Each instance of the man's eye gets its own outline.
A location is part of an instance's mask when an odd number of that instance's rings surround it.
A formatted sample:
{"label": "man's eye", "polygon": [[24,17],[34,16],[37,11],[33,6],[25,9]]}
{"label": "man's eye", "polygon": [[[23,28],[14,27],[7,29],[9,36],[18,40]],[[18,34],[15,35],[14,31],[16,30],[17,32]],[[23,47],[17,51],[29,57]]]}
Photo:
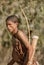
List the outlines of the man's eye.
{"label": "man's eye", "polygon": [[13,22],[16,23],[16,21]]}
{"label": "man's eye", "polygon": [[12,24],[7,24],[10,25]]}

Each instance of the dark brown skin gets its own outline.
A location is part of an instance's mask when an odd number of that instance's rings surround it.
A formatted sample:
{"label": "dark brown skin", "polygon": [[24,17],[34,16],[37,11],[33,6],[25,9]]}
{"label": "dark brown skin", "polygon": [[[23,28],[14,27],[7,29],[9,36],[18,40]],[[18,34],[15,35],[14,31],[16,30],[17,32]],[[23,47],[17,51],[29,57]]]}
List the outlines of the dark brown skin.
{"label": "dark brown skin", "polygon": [[[11,32],[13,36],[14,34],[16,38],[20,41],[21,40],[27,49],[28,59],[29,61],[32,53],[33,52],[29,52],[32,51],[32,47],[29,43],[27,36],[20,30],[18,28],[18,23],[16,23],[18,22],[14,23],[11,21],[9,21],[7,27],[10,32],[10,34]],[[12,60],[8,65],[12,65],[15,61]],[[24,64],[26,65],[25,62]],[[21,48],[21,47],[20,46],[20,48]],[[21,52],[22,52],[22,51],[21,50]],[[26,61],[26,60],[25,59],[25,61]]]}

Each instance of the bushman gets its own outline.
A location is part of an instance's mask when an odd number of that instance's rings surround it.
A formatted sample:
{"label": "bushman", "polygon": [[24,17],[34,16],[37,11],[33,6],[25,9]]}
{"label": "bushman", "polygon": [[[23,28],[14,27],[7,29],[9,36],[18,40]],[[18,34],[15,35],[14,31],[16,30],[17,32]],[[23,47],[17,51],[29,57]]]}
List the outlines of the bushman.
{"label": "bushman", "polygon": [[10,15],[12,16],[8,16],[6,20],[6,24],[7,28],[12,35],[12,37],[13,41],[16,41],[14,42],[12,42],[13,48],[12,56],[12,60],[8,63],[8,65],[12,65],[16,62],[20,65],[27,65],[27,64],[30,59],[32,52],[29,51],[32,51],[32,46],[30,45],[27,37],[22,30],[18,29],[18,27],[20,23],[19,18],[15,15]]}

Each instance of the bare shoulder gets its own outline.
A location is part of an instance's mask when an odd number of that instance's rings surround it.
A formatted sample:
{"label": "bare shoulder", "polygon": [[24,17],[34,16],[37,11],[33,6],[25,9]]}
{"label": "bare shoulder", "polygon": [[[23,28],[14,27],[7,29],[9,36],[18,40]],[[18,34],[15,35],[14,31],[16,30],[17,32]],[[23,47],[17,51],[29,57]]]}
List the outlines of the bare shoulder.
{"label": "bare shoulder", "polygon": [[22,31],[20,29],[18,33],[20,35],[18,36],[24,37],[28,39],[27,35]]}

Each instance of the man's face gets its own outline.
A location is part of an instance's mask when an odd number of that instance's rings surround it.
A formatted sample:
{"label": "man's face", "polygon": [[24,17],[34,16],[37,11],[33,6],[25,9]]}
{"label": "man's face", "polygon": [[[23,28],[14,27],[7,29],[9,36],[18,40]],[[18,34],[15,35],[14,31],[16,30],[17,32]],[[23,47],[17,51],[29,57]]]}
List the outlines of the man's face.
{"label": "man's face", "polygon": [[15,23],[11,21],[8,21],[7,23],[7,27],[10,32],[10,33],[14,34],[18,31],[18,27],[17,29],[18,26],[18,23],[16,21]]}

